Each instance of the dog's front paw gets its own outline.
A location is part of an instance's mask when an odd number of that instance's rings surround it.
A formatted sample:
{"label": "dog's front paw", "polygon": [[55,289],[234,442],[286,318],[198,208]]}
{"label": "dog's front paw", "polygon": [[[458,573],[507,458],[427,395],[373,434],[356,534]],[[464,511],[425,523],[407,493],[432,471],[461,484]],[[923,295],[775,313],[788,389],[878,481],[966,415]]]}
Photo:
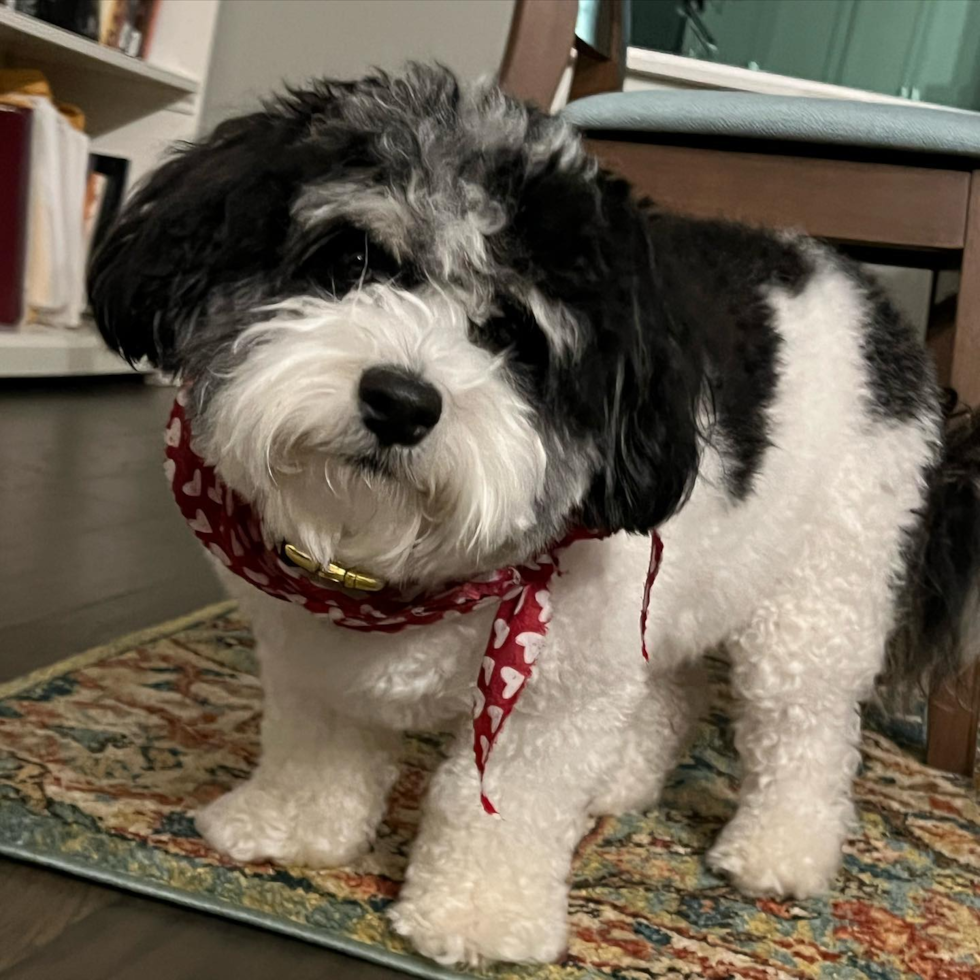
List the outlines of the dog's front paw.
{"label": "dog's front paw", "polygon": [[494,961],[519,962],[553,962],[561,956],[567,945],[567,888],[556,885],[549,890],[521,888],[528,883],[514,881],[512,886],[499,891],[489,885],[464,887],[447,882],[444,886],[423,890],[406,886],[402,897],[388,913],[395,931],[410,940],[419,952],[443,965],[465,964],[471,967]]}
{"label": "dog's front paw", "polygon": [[374,819],[366,813],[356,813],[350,808],[333,807],[316,793],[298,793],[275,784],[252,779],[197,812],[195,819],[198,830],[215,849],[240,862],[272,861],[279,864],[312,867],[332,867],[348,863],[369,848],[375,830]]}
{"label": "dog's front paw", "polygon": [[841,860],[841,848],[847,825],[845,821],[821,818],[813,814],[807,819],[800,816],[773,813],[763,817],[756,812],[747,816],[739,813],[726,826],[707,856],[707,863],[715,872],[727,875],[740,891],[748,895],[805,899],[831,891]]}

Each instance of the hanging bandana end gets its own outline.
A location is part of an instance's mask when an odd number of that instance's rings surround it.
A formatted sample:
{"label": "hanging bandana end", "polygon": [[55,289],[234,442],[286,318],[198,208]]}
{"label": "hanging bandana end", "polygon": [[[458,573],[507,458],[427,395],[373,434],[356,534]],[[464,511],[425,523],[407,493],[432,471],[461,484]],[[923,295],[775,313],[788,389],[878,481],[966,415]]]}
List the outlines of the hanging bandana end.
{"label": "hanging bandana end", "polygon": [[643,597],[641,606],[640,619],[641,648],[644,661],[649,662],[649,653],[646,636],[649,605],[651,590],[657,578],[660,569],[663,551],[663,542],[656,530],[651,530],[651,551],[648,569],[644,587]]}

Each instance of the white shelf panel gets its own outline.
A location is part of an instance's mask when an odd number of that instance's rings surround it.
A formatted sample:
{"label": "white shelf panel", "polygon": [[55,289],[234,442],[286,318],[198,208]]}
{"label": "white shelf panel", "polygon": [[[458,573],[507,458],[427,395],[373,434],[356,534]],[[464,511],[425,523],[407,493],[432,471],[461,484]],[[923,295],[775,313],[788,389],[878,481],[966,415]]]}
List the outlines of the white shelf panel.
{"label": "white shelf panel", "polygon": [[120,357],[107,348],[92,326],[84,326],[74,329],[33,326],[16,329],[0,328],[0,378],[29,377],[60,377],[86,375],[130,374],[134,370]]}
{"label": "white shelf panel", "polygon": [[161,68],[40,20],[0,6],[0,50],[22,62],[33,59],[111,75],[130,80],[148,83],[180,92],[193,94],[200,90],[200,82],[191,76]]}

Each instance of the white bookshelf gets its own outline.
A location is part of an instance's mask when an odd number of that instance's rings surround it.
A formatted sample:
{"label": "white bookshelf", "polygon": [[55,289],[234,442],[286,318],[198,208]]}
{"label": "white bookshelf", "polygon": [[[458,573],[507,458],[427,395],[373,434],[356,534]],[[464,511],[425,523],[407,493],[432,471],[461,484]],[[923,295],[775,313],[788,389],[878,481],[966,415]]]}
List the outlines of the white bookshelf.
{"label": "white bookshelf", "polygon": [[3,377],[64,377],[84,375],[109,375],[131,373],[133,369],[121,358],[106,347],[92,324],[83,324],[77,328],[69,329],[29,325],[15,330],[0,329],[0,364]]}
{"label": "white bookshelf", "polygon": [[[148,60],[137,59],[11,9],[0,4],[0,67],[37,68],[49,79],[56,99],[78,105],[86,115],[86,130],[92,138],[92,151],[128,158],[130,186],[154,166],[174,141],[193,139],[197,133],[220,0],[161,0]],[[127,373],[133,369],[106,348],[90,324],[72,330],[29,326],[13,330],[0,327],[0,378],[39,377]]]}
{"label": "white bookshelf", "polygon": [[5,7],[0,7],[0,48],[8,58],[25,64],[31,60],[50,61],[55,57],[60,65],[75,70],[97,72],[114,76],[116,81],[128,79],[157,85],[184,93],[196,93],[202,85],[199,79],[167,69],[98,44],[81,36]]}

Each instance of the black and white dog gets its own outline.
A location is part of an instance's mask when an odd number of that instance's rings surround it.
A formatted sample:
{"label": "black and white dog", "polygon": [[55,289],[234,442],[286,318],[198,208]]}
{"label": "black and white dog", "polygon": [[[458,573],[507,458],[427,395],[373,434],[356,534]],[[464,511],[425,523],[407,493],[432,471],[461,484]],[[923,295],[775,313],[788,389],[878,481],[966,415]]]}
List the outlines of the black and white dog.
{"label": "black and white dog", "polygon": [[[980,442],[974,426],[948,444],[929,360],[876,286],[848,261],[811,239],[676,217],[632,199],[628,185],[599,169],[571,128],[484,85],[462,88],[448,71],[415,66],[403,76],[320,82],[224,125],[162,166],[136,194],[96,256],[89,276],[92,305],[107,342],[133,360],[144,357],[191,382],[189,409],[201,454],[258,513],[271,536],[402,585],[429,589],[530,558],[578,525],[613,533],[571,545],[551,589],[554,617],[529,686],[502,733],[486,781],[506,820],[481,809],[470,738],[462,735],[434,779],[393,924],[438,961],[552,960],[564,949],[569,859],[593,816],[652,806],[701,708],[701,655],[725,643],[740,704],[736,738],[744,769],[740,808],[706,858],[747,892],[809,897],[830,887],[852,819],[851,781],[858,763],[859,707],[889,665],[915,677],[938,661],[955,668],[977,616],[980,545]],[[326,865],[348,862],[369,846],[395,775],[399,731],[466,726],[493,608],[394,635],[340,629],[234,579],[229,584],[254,622],[266,694],[262,760],[252,779],[197,815],[207,840],[236,859]],[[636,628],[653,527],[665,544],[662,572],[650,599],[645,665]]]}

